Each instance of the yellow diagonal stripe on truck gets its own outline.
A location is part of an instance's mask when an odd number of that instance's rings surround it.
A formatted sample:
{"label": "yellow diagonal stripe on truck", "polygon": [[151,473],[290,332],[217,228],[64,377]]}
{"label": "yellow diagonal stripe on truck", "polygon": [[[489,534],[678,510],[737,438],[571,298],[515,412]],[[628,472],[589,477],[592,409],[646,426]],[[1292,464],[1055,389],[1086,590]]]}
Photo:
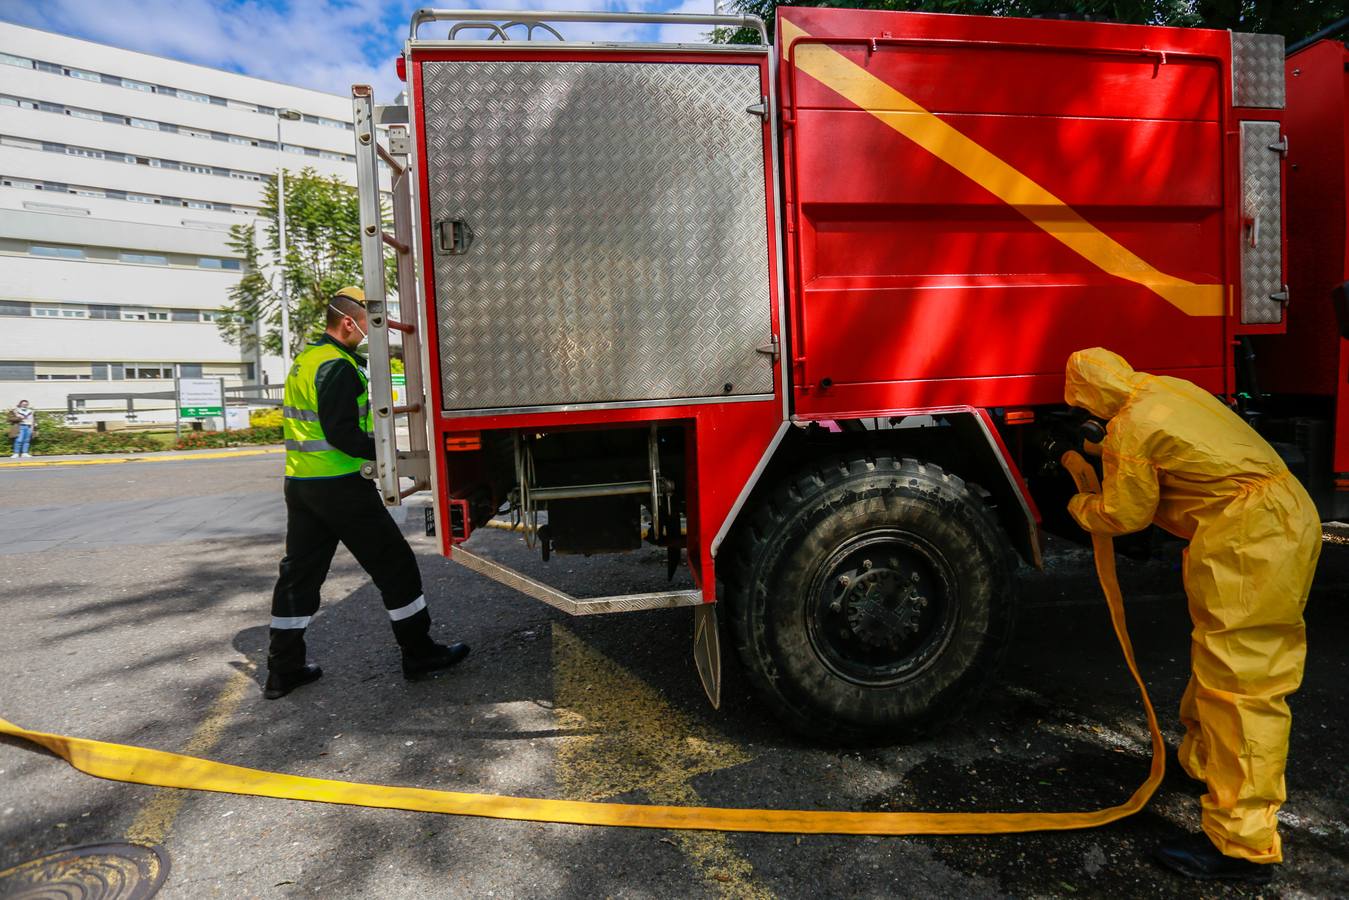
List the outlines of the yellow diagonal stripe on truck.
{"label": "yellow diagonal stripe on truck", "polygon": [[[1028,220],[1103,271],[1149,289],[1190,316],[1218,316],[1226,313],[1225,290],[1222,284],[1198,284],[1163,273],[1088,222],[1054,194],[893,87],[826,45],[813,43],[800,46],[794,53],[794,66],[920,146],[1017,210]],[[811,35],[783,17],[778,38],[785,60],[793,42]]]}
{"label": "yellow diagonal stripe on truck", "polygon": [[[0,719],[0,733],[40,745],[90,775],[124,782],[274,798],[514,820],[571,824],[737,832],[886,835],[1006,833],[1091,828],[1114,822],[1143,808],[1164,777],[1165,751],[1155,712],[1136,664],[1125,622],[1122,596],[1116,578],[1112,543],[1108,537],[1092,536],[1097,569],[1123,656],[1142,697],[1151,736],[1152,758],[1149,776],[1125,803],[1103,809],[1083,812],[956,813],[946,812],[903,812],[867,813],[843,811],[745,809],[592,802],[501,796],[340,781],[263,771],[150,749],[29,730]],[[1064,460],[1082,492],[1100,490],[1093,470],[1079,455],[1067,454]]]}

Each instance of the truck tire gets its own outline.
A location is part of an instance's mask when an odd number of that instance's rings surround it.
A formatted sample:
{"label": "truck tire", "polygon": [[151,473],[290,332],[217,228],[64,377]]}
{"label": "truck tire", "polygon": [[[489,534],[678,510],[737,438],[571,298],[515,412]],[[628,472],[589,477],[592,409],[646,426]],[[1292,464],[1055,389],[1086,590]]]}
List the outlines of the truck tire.
{"label": "truck tire", "polygon": [[871,742],[926,732],[961,709],[993,674],[1010,641],[1014,617],[1013,552],[979,489],[928,462],[856,454],[812,466],[777,486],[740,529],[722,580],[735,644],[757,693],[778,717],[806,737],[848,742]]}

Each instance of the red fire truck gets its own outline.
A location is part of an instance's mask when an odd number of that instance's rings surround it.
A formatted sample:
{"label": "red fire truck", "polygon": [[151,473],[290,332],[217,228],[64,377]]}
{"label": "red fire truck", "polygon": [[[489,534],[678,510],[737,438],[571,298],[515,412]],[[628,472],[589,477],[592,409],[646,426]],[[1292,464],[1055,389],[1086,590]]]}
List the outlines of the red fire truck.
{"label": "red fire truck", "polygon": [[[1345,48],[1323,41],[1285,63],[1282,37],[1221,31],[837,9],[780,8],[774,45],[754,17],[419,10],[397,69],[407,84],[405,105],[376,106],[368,86],[353,87],[378,461],[367,468],[389,504],[429,488],[442,552],[474,570],[576,615],[687,606],[694,610],[695,660],[714,705],[720,694],[719,608],[755,691],[792,728],[845,740],[899,734],[950,716],[990,676],[1013,631],[1015,566],[1040,564],[1042,532],[1082,536],[1063,511],[1073,485],[1053,460],[1080,422],[1062,402],[1064,361],[1074,349],[1106,345],[1142,370],[1187,378],[1228,399],[1278,444],[1329,516],[1349,513],[1349,354],[1331,292],[1345,280]],[[541,555],[614,553],[656,544],[690,570],[695,588],[580,599],[483,556],[470,536],[507,513]],[[760,45],[632,43],[637,25],[756,28]],[[389,378],[390,331],[400,333],[409,399],[395,406]],[[611,26],[614,41],[561,41],[558,25]],[[386,304],[385,257],[397,256],[398,320]],[[409,446],[398,447],[395,420],[409,419]]]}

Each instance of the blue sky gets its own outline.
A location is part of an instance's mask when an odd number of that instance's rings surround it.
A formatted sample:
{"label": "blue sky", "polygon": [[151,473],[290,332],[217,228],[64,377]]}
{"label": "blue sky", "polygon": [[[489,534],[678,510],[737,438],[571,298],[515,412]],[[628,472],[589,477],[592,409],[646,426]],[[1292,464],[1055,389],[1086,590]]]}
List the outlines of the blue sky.
{"label": "blue sky", "polygon": [[[419,6],[449,6],[509,9],[588,9],[711,13],[713,0],[479,0],[460,2],[419,0],[0,0],[0,19],[112,45],[345,95],[352,83],[373,83],[377,98],[391,99],[400,87],[392,66],[405,38],[411,11]],[[643,27],[571,25],[558,27],[568,39],[698,40],[702,29],[682,27]]]}

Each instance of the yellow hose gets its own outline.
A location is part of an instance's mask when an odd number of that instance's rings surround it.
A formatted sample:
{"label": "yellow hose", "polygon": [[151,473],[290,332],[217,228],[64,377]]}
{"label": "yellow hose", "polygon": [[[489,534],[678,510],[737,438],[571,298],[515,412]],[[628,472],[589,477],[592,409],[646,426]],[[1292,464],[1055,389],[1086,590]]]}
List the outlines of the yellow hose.
{"label": "yellow hose", "polygon": [[[1094,811],[1034,813],[862,812],[684,807],[570,801],[489,795],[349,782],[269,772],[145,748],[27,730],[0,719],[0,732],[44,747],[87,774],[116,781],[264,797],[526,821],[651,828],[753,832],[890,835],[1004,833],[1089,828],[1104,825],[1134,813],[1145,805],[1164,776],[1165,754],[1156,716],[1134,659],[1115,571],[1112,543],[1108,537],[1093,536],[1096,565],[1115,631],[1130,671],[1139,688],[1151,732],[1153,756],[1148,778],[1124,804]],[[1094,471],[1077,453],[1068,453],[1062,460],[1083,492],[1100,490]]]}

